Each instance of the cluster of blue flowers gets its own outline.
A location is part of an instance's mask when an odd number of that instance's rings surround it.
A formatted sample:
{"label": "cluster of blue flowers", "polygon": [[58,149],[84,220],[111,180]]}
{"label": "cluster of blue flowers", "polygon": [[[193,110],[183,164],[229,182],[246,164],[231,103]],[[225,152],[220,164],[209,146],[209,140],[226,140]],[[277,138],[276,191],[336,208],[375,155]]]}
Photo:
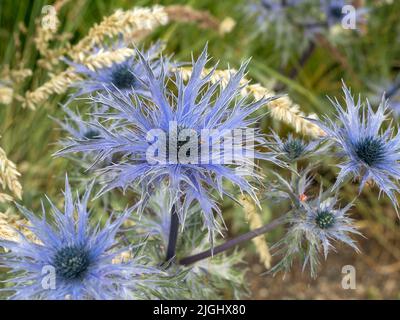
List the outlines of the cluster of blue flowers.
{"label": "cluster of blue flowers", "polygon": [[[190,287],[198,287],[202,272],[211,272],[211,266],[198,263],[182,277],[178,259],[163,261],[165,248],[177,242],[170,238],[180,230],[182,234],[181,252],[188,255],[214,245],[216,235],[222,232],[223,218],[217,199],[226,196],[237,200],[236,190],[250,195],[258,205],[258,187],[265,179],[257,162],[266,161],[289,171],[289,178],[272,170],[263,187],[268,189],[267,197],[289,202],[290,210],[283,216],[288,232],[273,248],[283,255],[273,270],[289,269],[295,257],[302,257],[315,276],[320,251],[326,257],[336,240],[358,250],[351,234],[359,234],[348,214],[352,204],[340,208],[339,194],[341,186],[349,178],[360,179],[360,190],[372,180],[397,208],[396,194],[399,190],[400,166],[400,134],[389,122],[383,129],[383,124],[388,116],[388,104],[384,99],[375,110],[367,103],[355,102],[348,88],[344,85],[345,107],[335,99],[336,119],[312,120],[325,132],[325,136],[311,141],[291,135],[282,140],[275,132],[268,138],[257,129],[257,113],[263,115],[267,112],[262,108],[271,100],[263,99],[256,101],[242,92],[247,63],[243,64],[238,71],[232,73],[227,84],[214,78],[216,66],[206,70],[208,60],[207,47],[192,65],[190,78],[184,80],[175,63],[163,57],[158,43],[147,51],[136,50],[135,55],[120,64],[94,71],[73,63],[77,71],[84,77],[73,97],[86,97],[85,116],[64,107],[67,117],[64,122],[57,121],[68,134],[57,156],[78,154],[85,169],[91,169],[102,184],[98,197],[114,189],[131,190],[140,196],[137,202],[121,213],[109,213],[105,223],[94,221],[87,205],[94,182],[89,185],[83,197],[74,201],[67,178],[64,192],[65,204],[63,211],[49,201],[53,218],[48,220],[44,208],[42,219],[23,207],[18,207],[30,223],[27,227],[35,236],[34,241],[21,233],[19,242],[1,240],[0,245],[8,250],[1,254],[0,266],[9,269],[8,285],[5,289],[14,299],[118,299],[145,298],[150,296],[171,297],[178,282],[184,282]],[[310,173],[325,155],[337,160],[340,171],[335,185],[324,192],[313,192],[314,178]],[[286,1],[284,5],[269,1],[261,1],[264,8],[281,12],[284,6],[296,6],[305,1]],[[241,259],[227,257],[215,261],[214,273],[222,266],[225,271]],[[231,132],[248,133],[228,149]],[[230,271],[219,276],[239,285],[238,275]],[[158,242],[141,243],[144,238],[158,238]],[[144,245],[150,246],[144,257],[141,249]],[[166,156],[159,158],[163,143]],[[184,158],[170,156],[173,150]],[[311,163],[305,168],[299,168],[303,162]],[[212,132],[212,136],[204,136],[203,131]],[[120,258],[128,252],[129,259]],[[174,213],[179,224],[174,225]]]}

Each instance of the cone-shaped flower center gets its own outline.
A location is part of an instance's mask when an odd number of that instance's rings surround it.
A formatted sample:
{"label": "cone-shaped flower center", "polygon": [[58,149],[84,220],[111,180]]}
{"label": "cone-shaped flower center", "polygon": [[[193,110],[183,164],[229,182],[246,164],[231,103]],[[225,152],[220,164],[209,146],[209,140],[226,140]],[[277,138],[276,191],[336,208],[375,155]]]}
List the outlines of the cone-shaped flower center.
{"label": "cone-shaped flower center", "polygon": [[289,159],[293,160],[299,158],[303,153],[305,149],[305,145],[303,141],[299,139],[295,138],[289,138],[283,145],[283,150],[286,154]]}
{"label": "cone-shaped flower center", "polygon": [[77,246],[70,246],[60,249],[56,254],[53,263],[56,270],[56,274],[61,277],[68,280],[80,278],[84,275],[88,268],[90,263],[88,253],[84,248]]}
{"label": "cone-shaped flower center", "polygon": [[261,4],[264,8],[269,10],[272,9],[272,6],[269,0],[261,0]]}
{"label": "cone-shaped flower center", "polygon": [[96,130],[92,129],[90,129],[86,131],[83,136],[84,136],[85,139],[90,140],[99,139],[100,137],[100,132]]}
{"label": "cone-shaped flower center", "polygon": [[329,15],[330,17],[335,19],[336,20],[340,20],[343,14],[342,13],[342,6],[338,4],[331,4],[329,8]]}
{"label": "cone-shaped flower center", "polygon": [[359,140],[354,146],[355,152],[359,159],[368,165],[372,166],[383,160],[384,156],[384,146],[383,142],[379,139],[372,137],[367,137]]}
{"label": "cone-shaped flower center", "polygon": [[135,77],[128,67],[122,66],[120,66],[113,71],[111,77],[111,82],[119,89],[129,89],[135,85],[137,81]]}
{"label": "cone-shaped flower center", "polygon": [[335,222],[335,217],[333,213],[323,210],[325,211],[319,211],[315,219],[315,222],[319,228],[324,229],[325,229],[329,228],[333,226]]}

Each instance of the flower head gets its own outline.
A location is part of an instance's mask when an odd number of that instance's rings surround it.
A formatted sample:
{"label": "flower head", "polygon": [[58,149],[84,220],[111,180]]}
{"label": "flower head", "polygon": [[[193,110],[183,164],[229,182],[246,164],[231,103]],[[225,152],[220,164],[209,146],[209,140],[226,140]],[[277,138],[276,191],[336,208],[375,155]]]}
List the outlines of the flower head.
{"label": "flower head", "polygon": [[348,176],[361,177],[360,192],[368,180],[374,181],[383,192],[389,197],[393,204],[397,207],[397,201],[395,193],[399,191],[399,187],[397,182],[400,177],[400,132],[394,133],[394,128],[390,123],[384,130],[382,126],[388,115],[388,101],[382,100],[375,113],[368,101],[366,107],[361,105],[360,98],[356,104],[350,92],[345,85],[343,89],[345,96],[346,109],[344,109],[336,99],[333,103],[337,111],[338,124],[327,118],[324,123],[316,122],[327,133],[327,138],[333,141],[340,150],[340,154],[346,157],[346,161],[339,166],[341,170],[337,178],[334,188],[338,188]]}
{"label": "flower head", "polygon": [[286,139],[281,139],[274,131],[269,142],[271,142],[269,146],[277,155],[282,157],[285,161],[290,163],[296,161],[310,157],[319,155],[326,150],[325,146],[320,148],[321,142],[320,140],[306,141],[302,139],[289,134]]}
{"label": "flower head", "polygon": [[352,203],[341,209],[336,209],[337,203],[337,198],[329,198],[323,201],[320,195],[310,206],[308,202],[303,202],[306,212],[305,219],[296,217],[293,223],[298,225],[296,227],[303,229],[310,237],[315,237],[317,241],[319,241],[322,246],[325,258],[326,258],[330,249],[333,248],[332,241],[338,241],[346,244],[358,251],[358,249],[354,241],[349,236],[349,234],[361,234],[353,227],[353,221],[347,215],[348,210],[352,207]]}
{"label": "flower head", "polygon": [[[105,121],[91,125],[102,129],[102,138],[94,140],[80,141],[76,140],[59,153],[96,151],[104,157],[110,156],[116,153],[124,153],[123,159],[111,165],[103,171],[114,176],[106,184],[104,192],[118,187],[126,189],[137,185],[145,198],[163,182],[167,181],[179,210],[180,220],[183,224],[186,210],[195,201],[201,206],[206,227],[211,231],[219,230],[219,224],[214,215],[222,216],[212,194],[213,189],[221,195],[232,196],[223,186],[223,178],[255,197],[254,186],[248,181],[252,177],[258,177],[253,168],[255,159],[264,159],[276,161],[274,157],[256,150],[255,146],[264,144],[265,140],[259,131],[251,128],[257,119],[249,116],[265,104],[268,100],[250,101],[248,97],[241,96],[245,65],[231,77],[226,85],[211,80],[214,69],[206,75],[204,68],[207,61],[207,54],[205,49],[198,60],[193,63],[192,76],[185,82],[177,71],[174,81],[163,72],[158,76],[146,60],[142,59],[143,66],[148,80],[148,97],[139,97],[135,91],[115,95],[112,91],[91,98],[96,103],[107,107],[111,110],[101,115]],[[107,122],[116,118],[120,124],[115,128],[106,128]]]}
{"label": "flower head", "polygon": [[[93,113],[84,118],[77,109],[75,112],[64,105],[63,109],[66,115],[63,122],[58,119],[54,119],[65,132],[69,135],[68,139],[63,140],[59,143],[63,146],[69,146],[71,138],[78,141],[84,141],[100,139],[102,135],[102,131],[88,123],[94,123],[99,120],[96,114],[105,112],[108,110],[104,107],[92,106]],[[103,167],[112,162],[114,160],[110,157],[99,163],[94,160],[100,155],[95,151],[84,154],[82,158],[74,159],[81,166],[86,169],[93,169],[91,165],[95,162],[97,168]],[[118,122],[116,122],[111,124],[111,126],[116,126]]]}
{"label": "flower head", "polygon": [[322,12],[324,12],[328,26],[332,26],[336,24],[341,22],[344,16],[344,14],[342,11],[343,7],[347,4],[345,0],[321,0],[321,6]]}
{"label": "flower head", "polygon": [[287,61],[289,56],[294,50],[301,51],[305,49],[309,41],[308,33],[304,31],[308,28],[301,27],[304,23],[309,24],[309,9],[304,10],[304,4],[307,0],[290,0],[286,1],[274,0],[254,0],[246,3],[245,10],[250,19],[255,21],[257,28],[256,34],[265,36],[267,40],[273,41],[275,46],[281,53],[283,61]]}
{"label": "flower head", "polygon": [[[116,92],[120,91],[124,92],[134,90],[138,93],[142,94],[146,94],[145,85],[147,81],[145,77],[145,71],[138,55],[134,55],[119,63],[115,63],[109,67],[105,67],[94,70],[82,64],[68,61],[66,62],[74,67],[76,73],[84,77],[85,79],[74,84],[75,87],[79,88],[78,92],[73,95],[73,98],[87,94],[109,90]],[[147,50],[141,52],[142,56],[146,59],[149,65],[151,65],[153,71],[156,75],[162,70],[158,59],[161,53],[162,47],[160,43],[156,43]]]}
{"label": "flower head", "polygon": [[89,221],[90,214],[87,208],[91,186],[82,198],[74,202],[68,181],[66,179],[64,212],[61,212],[49,199],[55,224],[46,221],[46,214],[43,208],[43,217],[39,218],[33,213],[22,207],[18,207],[31,224],[27,227],[34,235],[37,241],[33,242],[20,232],[20,239],[16,241],[0,240],[0,245],[10,251],[1,255],[0,264],[2,268],[9,268],[11,277],[6,281],[13,285],[3,290],[13,292],[11,299],[121,299],[141,296],[141,285],[153,285],[146,280],[150,275],[162,274],[158,269],[144,265],[141,257],[137,257],[125,262],[115,262],[115,258],[123,252],[129,251],[136,248],[122,247],[116,249],[117,244],[116,237],[121,225],[130,214],[132,210],[127,210],[123,215],[110,217],[102,230],[97,223],[92,226]]}
{"label": "flower head", "polygon": [[298,252],[304,251],[304,258],[303,269],[310,263],[311,274],[314,276],[318,265],[318,254],[322,249],[325,259],[326,259],[330,250],[334,249],[333,242],[341,242],[348,245],[358,252],[359,250],[356,245],[354,240],[350,236],[350,234],[361,234],[353,227],[353,220],[346,215],[352,204],[350,204],[341,209],[336,208],[337,202],[337,198],[329,198],[322,201],[322,191],[319,197],[310,202],[303,202],[303,207],[305,210],[297,213],[289,220],[290,224],[290,228],[288,232],[289,237],[294,234],[308,244],[291,244],[299,248]]}
{"label": "flower head", "polygon": [[325,260],[330,250],[334,250],[334,242],[341,242],[348,245],[358,252],[359,251],[354,240],[349,236],[352,234],[360,234],[354,226],[352,219],[348,217],[348,211],[352,205],[351,203],[343,208],[338,208],[337,204],[338,200],[336,196],[332,197],[328,197],[322,193],[322,187],[319,196],[313,199],[300,201],[294,198],[293,203],[293,209],[287,220],[289,228],[285,237],[274,246],[273,249],[279,248],[283,255],[282,260],[273,268],[273,272],[283,269],[290,269],[293,259],[297,256],[303,257],[303,270],[309,264],[312,277],[315,277],[319,263],[319,255],[322,250]]}

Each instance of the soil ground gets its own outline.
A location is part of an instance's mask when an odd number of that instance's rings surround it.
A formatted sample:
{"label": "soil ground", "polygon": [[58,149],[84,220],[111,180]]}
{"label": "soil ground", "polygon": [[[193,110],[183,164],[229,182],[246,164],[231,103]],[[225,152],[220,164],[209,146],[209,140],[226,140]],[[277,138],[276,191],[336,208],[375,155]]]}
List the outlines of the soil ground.
{"label": "soil ground", "polygon": [[[362,253],[358,254],[346,247],[339,247],[337,253],[329,254],[327,261],[322,261],[317,279],[312,279],[309,274],[308,270],[302,272],[301,267],[298,263],[294,264],[291,272],[284,275],[279,273],[274,277],[270,275],[259,275],[265,272],[262,265],[258,262],[257,257],[251,257],[250,269],[248,275],[250,282],[251,294],[251,299],[400,299],[400,262],[393,259],[383,250],[379,250],[376,245],[365,241],[360,245]],[[351,265],[355,267],[356,275],[356,289],[348,289],[346,290],[342,288],[342,280],[345,275],[342,271],[342,267],[346,265]]]}

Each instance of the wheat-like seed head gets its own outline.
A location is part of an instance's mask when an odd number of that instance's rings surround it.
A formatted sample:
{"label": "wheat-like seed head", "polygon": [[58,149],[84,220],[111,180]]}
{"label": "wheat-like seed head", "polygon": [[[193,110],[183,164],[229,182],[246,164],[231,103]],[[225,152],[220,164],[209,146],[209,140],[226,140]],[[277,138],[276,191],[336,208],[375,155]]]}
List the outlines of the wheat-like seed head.
{"label": "wheat-like seed head", "polygon": [[[270,110],[273,118],[291,125],[296,131],[313,137],[323,136],[325,133],[316,125],[306,119],[306,115],[300,111],[300,107],[292,102],[289,97],[283,96],[268,102],[267,106]],[[243,85],[242,94],[245,95],[251,94],[256,99],[274,97],[276,93],[258,84],[249,84],[249,80],[244,79],[240,82]],[[235,71],[233,68],[228,70],[215,70],[215,71],[210,80],[214,83],[220,81],[223,86],[227,84],[231,76]],[[180,72],[184,80],[188,80],[191,74],[191,68],[183,67],[176,70]],[[204,69],[203,76],[207,75],[210,70]],[[307,118],[315,118],[315,115],[308,115]]]}
{"label": "wheat-like seed head", "polygon": [[164,10],[164,8],[160,6],[155,6],[151,8],[136,8],[126,11],[118,10],[110,16],[103,19],[101,23],[96,25],[89,30],[88,35],[72,48],[69,54],[75,61],[82,53],[86,53],[90,51],[95,47],[101,45],[105,39],[116,37],[120,34],[131,34],[140,30],[143,31],[147,31],[152,30],[158,26],[168,24],[168,16]]}
{"label": "wheat-like seed head", "polygon": [[3,240],[13,241],[18,242],[20,239],[20,235],[17,233],[20,232],[29,240],[36,243],[41,243],[35,236],[27,227],[30,223],[25,219],[20,217],[19,215],[13,214],[9,211],[7,211],[4,213],[0,212],[0,238]]}
{"label": "wheat-like seed head", "polygon": [[[0,184],[4,190],[7,188],[20,200],[22,196],[22,187],[18,180],[20,174],[17,169],[15,164],[7,158],[5,151],[0,147]],[[10,198],[6,196],[2,196],[4,201]]]}
{"label": "wheat-like seed head", "polygon": [[[25,98],[24,105],[34,110],[37,105],[44,103],[52,94],[61,94],[65,93],[70,85],[82,79],[81,76],[76,73],[72,67],[71,67],[56,75],[55,75],[47,82],[32,92],[27,92]],[[77,60],[93,71],[97,69],[111,66],[114,63],[118,63],[122,62],[134,54],[134,50],[129,48],[122,48],[112,51],[101,51],[93,55],[86,56],[82,53],[77,56]]]}
{"label": "wheat-like seed head", "polygon": [[13,99],[13,93],[14,93],[13,89],[6,86],[0,86],[0,104],[4,104],[7,105],[11,103]]}
{"label": "wheat-like seed head", "polygon": [[60,94],[65,93],[69,85],[80,79],[80,77],[74,72],[73,68],[68,68],[68,69],[58,74],[53,76],[50,80],[32,92],[28,91],[25,96],[25,100],[23,104],[24,107],[27,107],[33,110],[35,109],[37,105],[44,103],[51,95],[55,93]]}
{"label": "wheat-like seed head", "polygon": [[[253,201],[249,196],[241,196],[240,200],[249,223],[250,229],[253,230],[262,227],[263,223],[260,215],[258,211],[257,207]],[[256,248],[257,253],[259,256],[260,261],[268,270],[271,266],[271,262],[272,258],[267,244],[264,235],[261,235],[252,239],[252,240]]]}

